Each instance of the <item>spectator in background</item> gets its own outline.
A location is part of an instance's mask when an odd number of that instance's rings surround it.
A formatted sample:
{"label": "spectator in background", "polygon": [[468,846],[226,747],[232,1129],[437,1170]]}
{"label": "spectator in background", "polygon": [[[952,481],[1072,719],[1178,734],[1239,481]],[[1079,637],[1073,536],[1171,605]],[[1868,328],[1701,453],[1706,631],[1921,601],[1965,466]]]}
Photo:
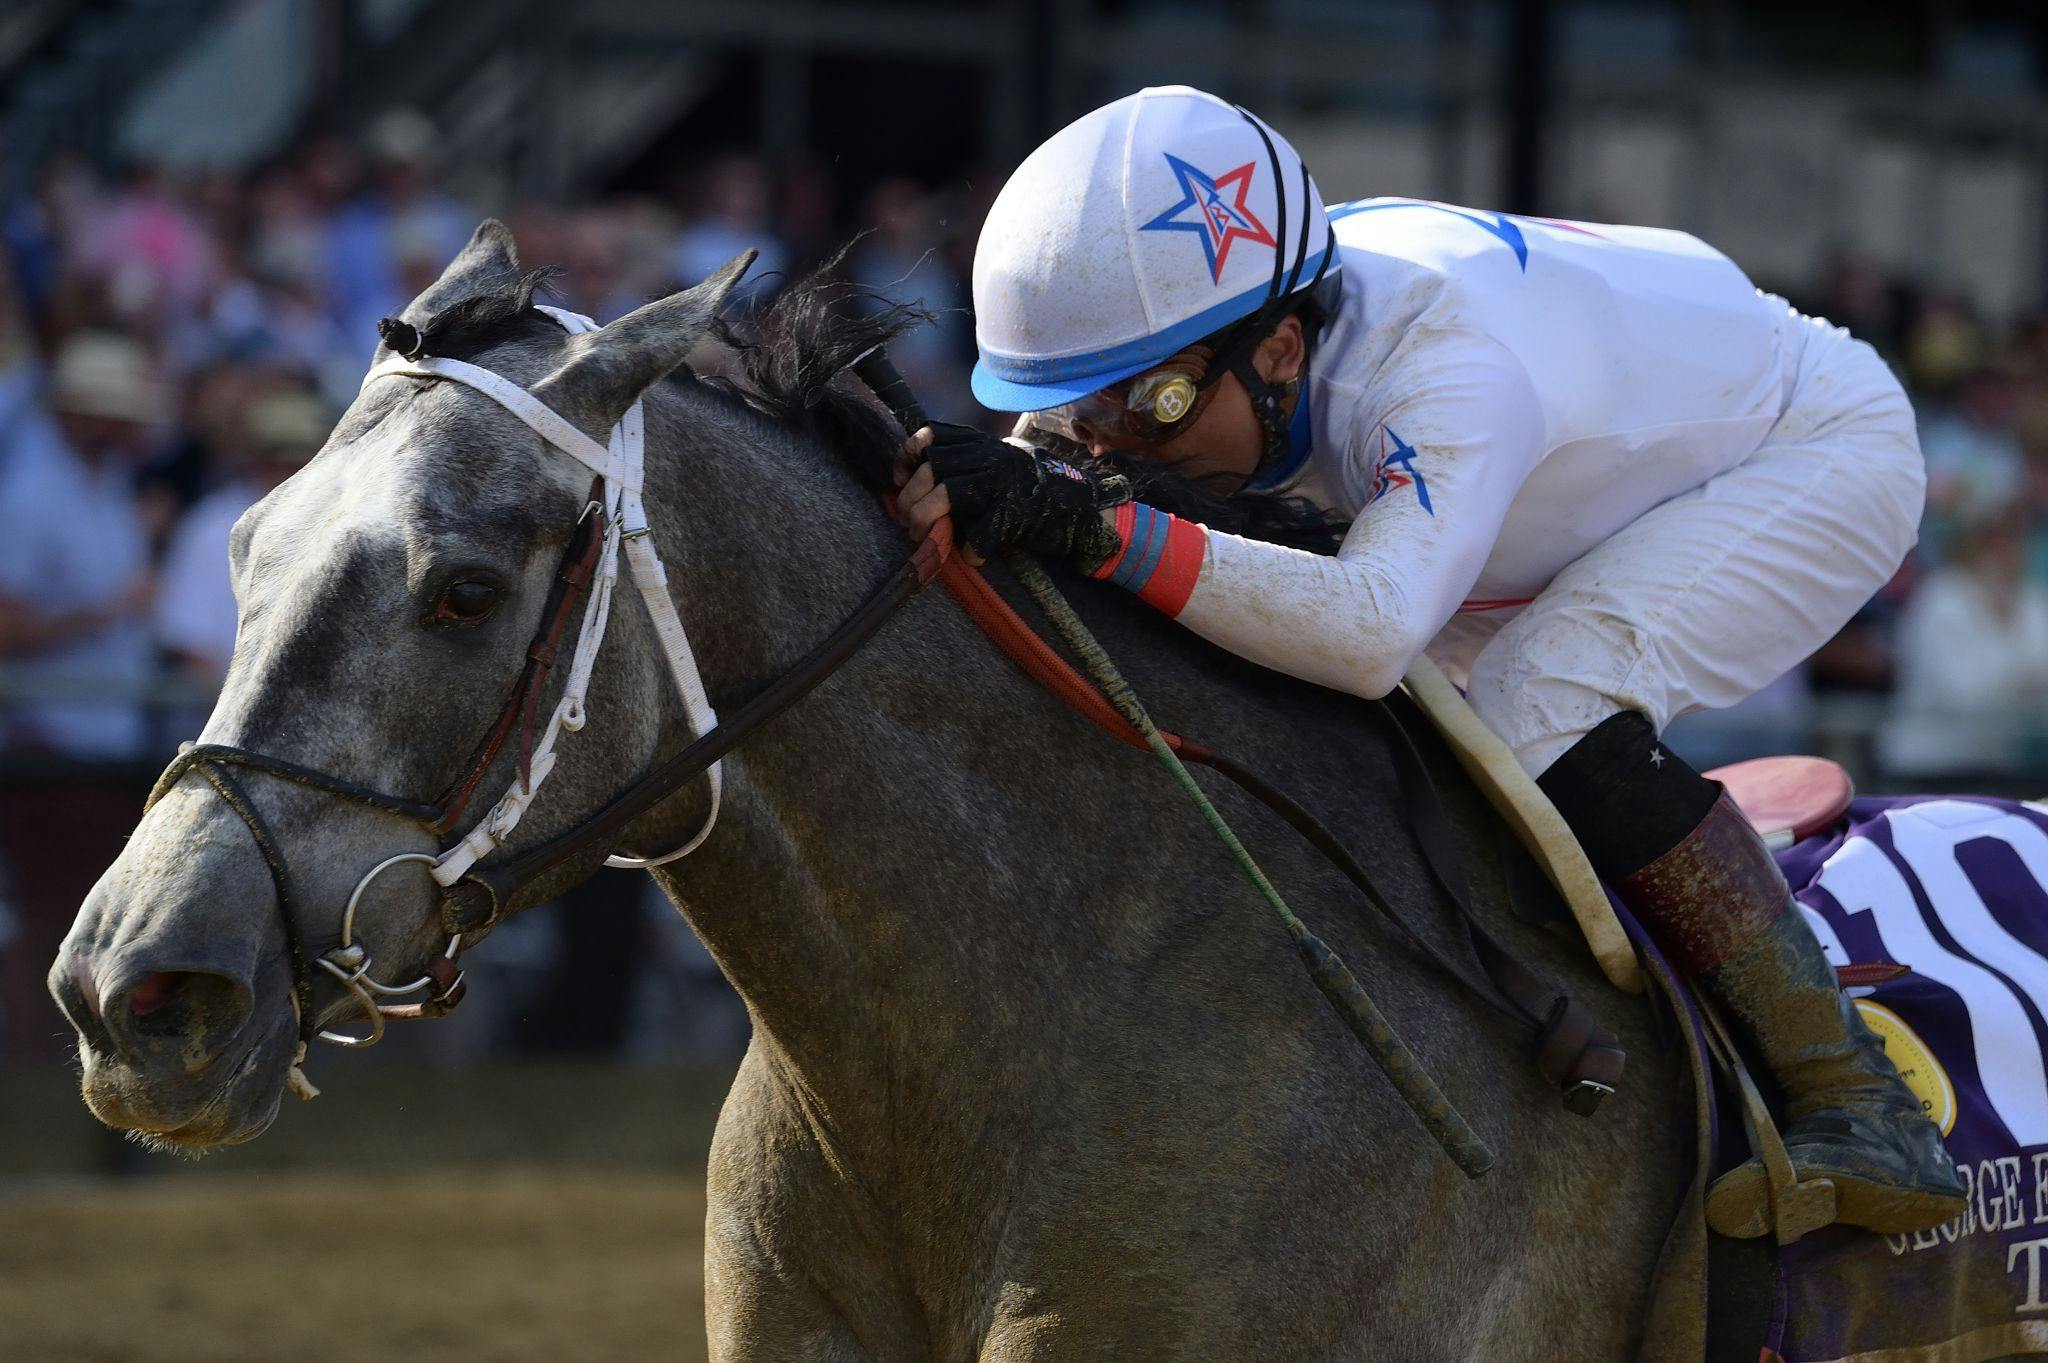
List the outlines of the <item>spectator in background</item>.
{"label": "spectator in background", "polygon": [[17,270],[17,285],[31,311],[39,317],[55,307],[68,242],[78,237],[94,209],[99,191],[94,175],[83,158],[74,153],[58,155],[40,174],[33,192],[7,207],[0,233]]}
{"label": "spectator in background", "polygon": [[840,245],[837,183],[830,166],[814,155],[785,156],[776,176],[782,199],[778,219],[779,237],[792,262],[815,261],[825,258]]}
{"label": "spectator in background", "polygon": [[[912,329],[890,345],[890,356],[932,417],[945,420],[976,421],[985,416],[968,387],[973,341],[962,280],[940,251],[941,237],[922,191],[910,180],[895,177],[879,184],[868,199],[865,220],[873,229],[854,246],[847,264],[848,277],[883,302],[914,305],[936,314],[935,324]],[[1006,431],[1011,421],[1000,422]]]}
{"label": "spectator in background", "polygon": [[[645,205],[623,202],[582,208],[561,222],[562,249],[553,259],[561,264],[565,273],[557,280],[563,301],[574,310],[585,313],[602,323],[613,321],[645,302],[672,291],[668,250],[673,220]],[[774,287],[756,282],[752,291]]]}
{"label": "spectator in background", "polygon": [[131,168],[123,188],[84,229],[66,265],[74,280],[109,310],[101,316],[130,331],[180,325],[204,304],[216,281],[220,266],[216,244],[156,167],[142,163]]}
{"label": "spectator in background", "polygon": [[5,258],[0,256],[0,469],[9,464],[11,448],[23,442],[56,438],[39,398],[43,370],[38,361],[28,312],[16,287],[16,277]]}
{"label": "spectator in background", "polygon": [[150,678],[152,657],[145,619],[152,593],[150,536],[135,490],[135,475],[154,429],[173,415],[171,400],[141,345],[118,334],[82,333],[67,340],[54,365],[49,403],[56,420],[50,438],[17,442],[0,472],[0,662],[10,680],[41,695],[74,694],[92,699],[24,701],[0,713],[0,745],[44,749],[87,760],[119,760],[137,755],[145,741],[142,711],[133,696]]}
{"label": "spectator in background", "polygon": [[155,637],[175,668],[215,690],[224,679],[235,641],[238,615],[230,574],[229,535],[242,514],[311,459],[325,441],[334,423],[318,395],[304,384],[288,383],[265,392],[247,409],[242,454],[226,471],[229,479],[191,507],[172,534],[163,562],[155,619]]}
{"label": "spectator in background", "polygon": [[1948,400],[1960,378],[1984,363],[1989,349],[1983,326],[1963,303],[1951,296],[1935,296],[1923,300],[1907,331],[1903,352],[1907,383],[1919,399]]}
{"label": "spectator in background", "polygon": [[[436,129],[417,111],[401,109],[386,114],[371,127],[368,142],[372,187],[335,213],[327,240],[327,286],[337,325],[344,336],[365,338],[363,354],[373,347],[377,319],[398,313],[418,290],[410,287],[421,269],[431,267],[428,283],[468,240],[475,218],[439,190],[435,177]],[[337,159],[331,169],[323,159],[321,173],[342,182],[347,168]],[[322,155],[338,159],[338,150]]]}
{"label": "spectator in background", "polygon": [[1952,561],[1932,571],[1905,605],[1899,620],[1896,688],[1888,721],[1879,735],[1878,755],[1893,777],[1948,783],[2015,775],[2027,751],[2029,730],[2039,730],[2048,711],[2048,590],[2027,575],[2025,513],[2003,507],[1962,524],[1953,538]]}
{"label": "spectator in background", "polygon": [[181,408],[173,436],[142,469],[137,482],[152,508],[151,526],[155,543],[160,547],[184,511],[232,471],[244,457],[248,408],[275,376],[262,368],[224,361],[185,376]]}
{"label": "spectator in background", "polygon": [[1828,267],[1820,314],[1876,347],[1895,367],[1901,336],[1900,300],[1883,273],[1872,263],[1852,253],[1838,253]]}
{"label": "spectator in background", "polygon": [[690,215],[672,246],[672,267],[678,285],[694,285],[747,248],[761,252],[747,278],[734,293],[735,306],[746,311],[761,306],[781,287],[781,273],[789,269],[789,254],[770,222],[770,195],[766,172],[758,158],[736,153],[718,160],[691,190],[691,196],[681,207]]}
{"label": "spectator in background", "polygon": [[1953,409],[1932,408],[1923,421],[1921,436],[1927,471],[1927,509],[1923,535],[1939,552],[1953,524],[1977,521],[2020,497],[2024,482],[2024,462],[2016,421],[2020,393],[2019,376],[2008,363],[1976,365],[1961,377]]}

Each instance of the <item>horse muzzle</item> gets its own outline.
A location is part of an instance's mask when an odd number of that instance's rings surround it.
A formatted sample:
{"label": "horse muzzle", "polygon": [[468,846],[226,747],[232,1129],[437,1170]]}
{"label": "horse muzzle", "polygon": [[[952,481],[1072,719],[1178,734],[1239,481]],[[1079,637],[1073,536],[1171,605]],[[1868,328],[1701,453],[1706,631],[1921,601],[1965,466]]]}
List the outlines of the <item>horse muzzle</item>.
{"label": "horse muzzle", "polygon": [[251,1044],[222,1054],[195,1073],[169,1074],[123,1053],[104,1054],[81,1040],[82,1095],[94,1115],[107,1125],[137,1133],[150,1141],[196,1151],[240,1143],[261,1134],[276,1118],[297,1039],[288,1011]]}
{"label": "horse muzzle", "polygon": [[229,967],[152,969],[156,962],[134,957],[111,961],[98,970],[61,954],[51,973],[51,992],[79,1034],[83,1097],[100,1121],[175,1145],[202,1148],[234,1143],[257,1135],[274,1117],[297,1040],[290,1007],[273,986],[259,1010],[257,983]]}

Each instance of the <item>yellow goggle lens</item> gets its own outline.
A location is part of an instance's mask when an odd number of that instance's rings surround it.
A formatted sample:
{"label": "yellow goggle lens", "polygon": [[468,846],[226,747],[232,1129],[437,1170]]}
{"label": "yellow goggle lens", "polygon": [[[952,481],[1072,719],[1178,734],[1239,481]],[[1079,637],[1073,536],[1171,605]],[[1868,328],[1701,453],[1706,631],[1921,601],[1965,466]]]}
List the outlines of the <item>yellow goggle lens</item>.
{"label": "yellow goggle lens", "polygon": [[1149,411],[1154,418],[1164,424],[1174,424],[1186,417],[1193,408],[1197,392],[1194,381],[1185,374],[1174,373],[1147,376],[1134,387],[1129,396],[1129,406],[1136,411]]}

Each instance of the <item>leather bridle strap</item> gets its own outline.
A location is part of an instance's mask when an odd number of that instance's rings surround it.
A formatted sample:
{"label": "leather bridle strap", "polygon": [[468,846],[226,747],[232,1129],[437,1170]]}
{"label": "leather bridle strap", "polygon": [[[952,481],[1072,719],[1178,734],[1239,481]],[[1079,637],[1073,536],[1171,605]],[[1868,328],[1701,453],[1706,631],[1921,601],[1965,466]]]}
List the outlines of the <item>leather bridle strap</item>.
{"label": "leather bridle strap", "polygon": [[524,784],[531,784],[533,726],[550,669],[558,654],[560,642],[594,576],[604,545],[605,516],[601,477],[593,482],[590,495],[563,559],[524,664],[492,729],[486,734],[464,772],[442,800],[442,811],[431,827],[436,836],[445,837],[454,831],[507,737],[517,728],[521,737],[519,779]]}
{"label": "leather bridle strap", "polygon": [[[376,363],[365,377],[364,385],[389,377],[453,380],[489,397],[555,448],[598,474],[598,504],[609,513],[583,624],[569,668],[569,679],[536,744],[532,727],[538,715],[539,688],[531,689],[535,709],[521,716],[521,774],[481,819],[435,859],[429,875],[444,888],[458,883],[480,862],[503,848],[556,764],[559,735],[583,728],[585,693],[606,633],[621,561],[642,600],[687,719],[699,735],[717,726],[689,641],[668,588],[665,570],[654,544],[642,493],[645,465],[644,403],[635,399],[612,426],[604,445],[588,437],[524,388],[493,371],[457,359],[426,354],[416,333],[407,348]],[[720,807],[721,769],[716,762],[703,772],[711,795],[703,821],[688,842],[656,857],[609,855],[607,865],[645,868],[673,861],[700,846],[714,828]],[[535,305],[574,336],[599,330],[592,318],[557,308]],[[387,338],[400,333],[395,322]]]}
{"label": "leather bridle strap", "polygon": [[292,972],[292,995],[302,1049],[318,1031],[313,996],[314,966],[306,951],[298,913],[296,881],[268,823],[230,768],[237,767],[258,771],[374,809],[428,824],[441,812],[436,806],[405,800],[284,760],[227,745],[186,743],[158,779],[145,804],[145,815],[189,773],[195,770],[244,823],[271,876]]}
{"label": "leather bridle strap", "polygon": [[473,933],[501,918],[520,889],[557,867],[615,844],[628,826],[701,775],[746,738],[786,710],[857,652],[905,602],[936,576],[952,550],[950,528],[942,525],[846,619],[788,670],[726,720],[700,736],[573,829],[531,849],[487,866],[475,867],[442,897],[444,927],[451,933]]}
{"label": "leather bridle strap", "polygon": [[[157,780],[145,805],[145,814],[190,772],[196,771],[244,823],[271,876],[291,964],[293,997],[303,1043],[315,1033],[313,960],[306,953],[297,908],[296,880],[266,820],[230,768],[253,770],[421,824],[438,836],[445,836],[457,823],[507,736],[516,728],[522,732],[521,781],[528,780],[531,726],[561,637],[591,579],[604,536],[603,506],[591,503],[567,546],[540,624],[527,650],[527,661],[498,718],[450,793],[432,805],[390,795],[293,762],[225,744],[186,744]],[[439,1016],[461,998],[461,982],[455,962],[445,954],[435,958],[427,970],[437,990],[423,1003],[385,1007],[386,1016]]]}

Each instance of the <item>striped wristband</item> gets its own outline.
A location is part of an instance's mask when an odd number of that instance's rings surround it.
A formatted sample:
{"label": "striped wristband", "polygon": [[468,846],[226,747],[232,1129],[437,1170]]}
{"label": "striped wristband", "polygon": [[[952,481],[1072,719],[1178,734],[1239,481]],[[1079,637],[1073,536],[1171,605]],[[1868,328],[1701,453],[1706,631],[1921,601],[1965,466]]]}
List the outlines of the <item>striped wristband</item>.
{"label": "striped wristband", "polygon": [[1172,617],[1184,608],[1199,576],[1205,558],[1206,534],[1202,527],[1141,503],[1131,502],[1117,507],[1114,526],[1123,546],[1091,574],[1094,578],[1107,580],[1135,592],[1143,600]]}

